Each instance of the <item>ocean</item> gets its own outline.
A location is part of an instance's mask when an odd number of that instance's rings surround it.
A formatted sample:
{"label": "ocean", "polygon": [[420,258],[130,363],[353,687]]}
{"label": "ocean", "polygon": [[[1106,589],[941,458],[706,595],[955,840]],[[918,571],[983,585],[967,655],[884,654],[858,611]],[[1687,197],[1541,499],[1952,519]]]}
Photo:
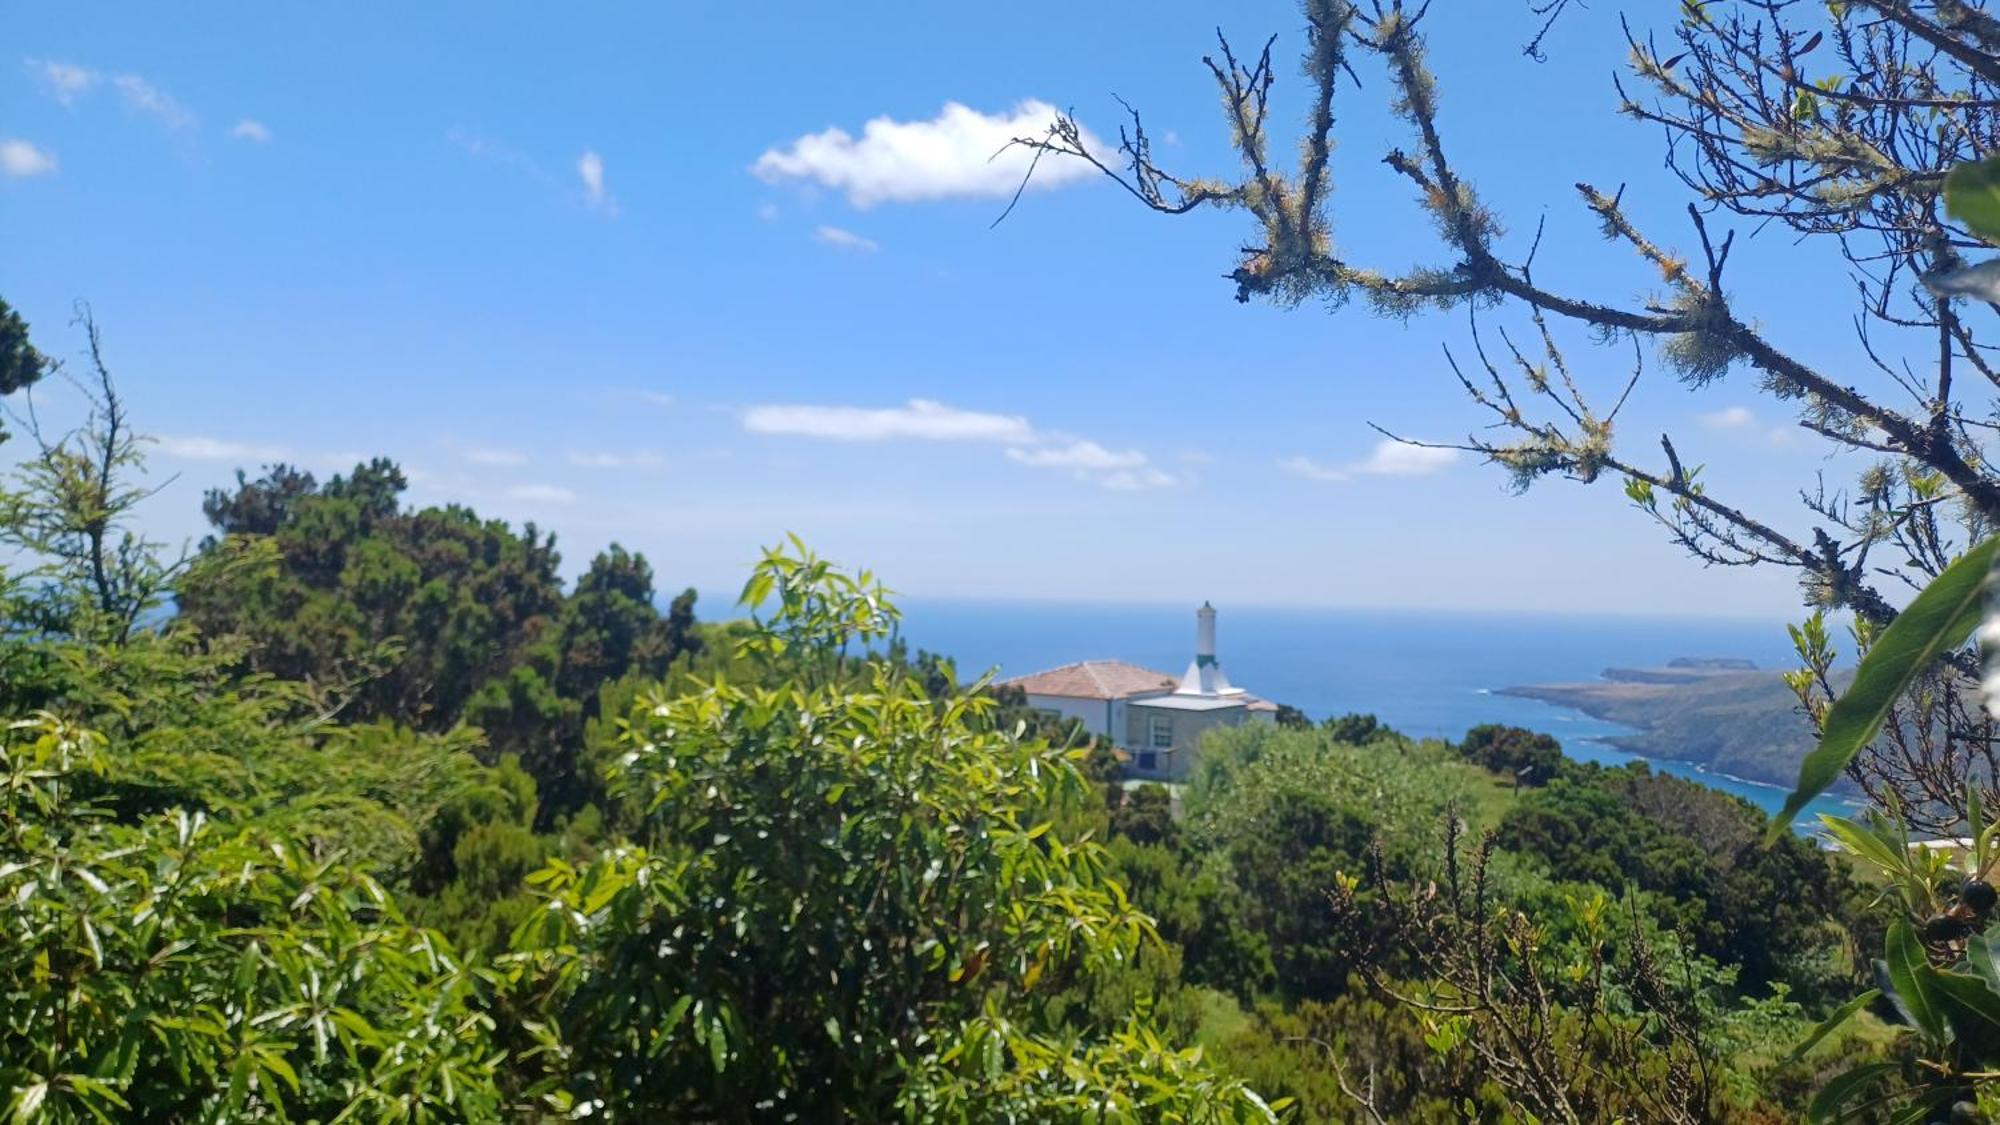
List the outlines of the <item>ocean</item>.
{"label": "ocean", "polygon": [[[1763,669],[1787,669],[1797,663],[1783,621],[1320,609],[1218,608],[1218,656],[1232,682],[1259,696],[1299,708],[1313,718],[1363,711],[1412,736],[1455,740],[1480,723],[1503,723],[1551,733],[1571,758],[1616,764],[1633,760],[1742,796],[1774,814],[1782,805],[1786,789],[1712,773],[1688,763],[1638,758],[1603,741],[1629,730],[1570,709],[1494,693],[1509,686],[1597,679],[1606,668],[1659,666],[1676,657],[1747,658]],[[1009,677],[1084,659],[1121,659],[1179,675],[1191,658],[1195,627],[1193,607],[903,599],[903,635],[911,646],[951,656],[965,681],[992,667]],[[1801,819],[1800,830],[1817,827],[1816,813],[1853,814],[1854,804],[1823,797]]]}

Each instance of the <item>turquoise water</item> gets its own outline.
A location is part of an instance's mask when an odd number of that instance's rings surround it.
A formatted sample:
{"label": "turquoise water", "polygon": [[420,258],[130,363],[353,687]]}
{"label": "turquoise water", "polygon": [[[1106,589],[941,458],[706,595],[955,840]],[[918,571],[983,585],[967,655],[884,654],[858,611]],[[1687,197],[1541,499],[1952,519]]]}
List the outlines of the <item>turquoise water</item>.
{"label": "turquoise water", "polygon": [[[1284,610],[1219,606],[1218,651],[1234,684],[1318,718],[1352,711],[1371,712],[1408,735],[1454,739],[1481,722],[1505,723],[1549,732],[1572,758],[1613,764],[1636,759],[1602,740],[1628,731],[1572,710],[1493,692],[1514,685],[1595,679],[1605,668],[1656,666],[1681,656],[1747,658],[1766,670],[1790,667],[1795,660],[1783,622],[1354,610]],[[1194,628],[1192,607],[1076,605],[1025,602],[904,600],[906,638],[912,646],[951,655],[966,679],[990,667],[1012,676],[1082,659],[1122,659],[1178,674],[1191,657]],[[1644,758],[1657,770],[1681,775],[1746,798],[1772,813],[1781,808],[1786,789],[1713,774],[1687,763]],[[1854,811],[1848,802],[1822,798],[1807,814]]]}

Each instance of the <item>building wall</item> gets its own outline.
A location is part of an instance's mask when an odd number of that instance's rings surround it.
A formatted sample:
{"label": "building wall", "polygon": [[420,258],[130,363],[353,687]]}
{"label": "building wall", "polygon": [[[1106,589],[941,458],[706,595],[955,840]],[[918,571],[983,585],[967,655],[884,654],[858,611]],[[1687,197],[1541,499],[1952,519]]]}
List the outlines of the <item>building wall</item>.
{"label": "building wall", "polygon": [[1096,699],[1083,699],[1072,697],[1029,694],[1025,697],[1029,705],[1035,709],[1055,712],[1064,718],[1080,720],[1091,734],[1109,737],[1123,719],[1123,703]]}
{"label": "building wall", "polygon": [[[1130,772],[1133,776],[1159,780],[1182,781],[1192,772],[1202,737],[1210,730],[1221,727],[1239,725],[1250,719],[1247,707],[1220,708],[1206,711],[1187,711],[1146,707],[1142,705],[1127,708],[1121,746],[1131,754]],[[1172,726],[1172,746],[1170,751],[1155,751],[1151,739],[1151,726],[1154,715],[1169,720]],[[1146,768],[1144,754],[1154,752],[1153,769]]]}

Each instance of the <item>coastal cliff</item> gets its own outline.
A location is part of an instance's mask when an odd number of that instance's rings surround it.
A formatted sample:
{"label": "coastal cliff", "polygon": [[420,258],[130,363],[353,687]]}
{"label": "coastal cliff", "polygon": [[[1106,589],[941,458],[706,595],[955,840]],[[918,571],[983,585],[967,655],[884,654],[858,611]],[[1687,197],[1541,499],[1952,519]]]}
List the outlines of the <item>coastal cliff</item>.
{"label": "coastal cliff", "polygon": [[1598,681],[1515,686],[1501,690],[1501,694],[1539,700],[1631,728],[1633,733],[1605,739],[1620,748],[1645,757],[1678,760],[1748,780],[1789,787],[1796,780],[1799,761],[1812,749],[1813,737],[1793,694],[1777,672],[1757,670],[1747,660],[1683,658],[1660,668],[1608,669]]}

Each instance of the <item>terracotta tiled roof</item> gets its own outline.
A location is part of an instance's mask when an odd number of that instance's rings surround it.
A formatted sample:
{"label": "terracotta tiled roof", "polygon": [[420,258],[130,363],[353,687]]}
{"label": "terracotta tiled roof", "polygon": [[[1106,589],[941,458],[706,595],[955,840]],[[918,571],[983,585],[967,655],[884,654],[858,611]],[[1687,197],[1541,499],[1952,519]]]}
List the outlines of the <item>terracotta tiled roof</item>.
{"label": "terracotta tiled roof", "polygon": [[1003,681],[1006,686],[1018,687],[1028,694],[1091,699],[1120,699],[1172,690],[1179,685],[1178,677],[1124,662],[1109,660],[1093,660],[1074,663],[1049,670]]}

